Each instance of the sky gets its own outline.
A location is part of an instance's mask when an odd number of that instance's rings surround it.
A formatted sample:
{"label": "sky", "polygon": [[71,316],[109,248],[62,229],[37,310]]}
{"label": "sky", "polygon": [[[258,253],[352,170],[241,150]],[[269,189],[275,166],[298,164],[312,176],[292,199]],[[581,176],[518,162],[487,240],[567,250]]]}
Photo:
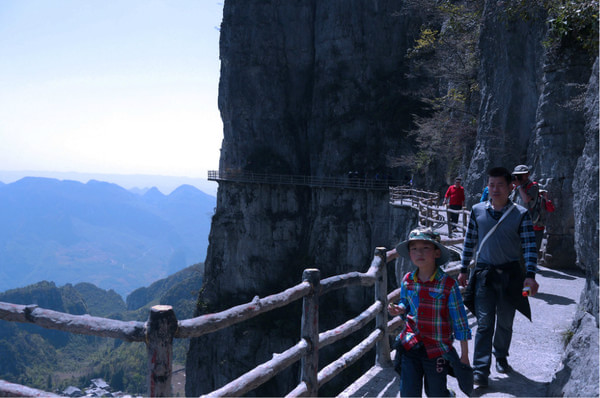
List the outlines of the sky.
{"label": "sky", "polygon": [[29,171],[172,176],[206,179],[207,170],[217,169],[222,138],[222,124],[217,105],[219,70],[218,42],[223,3],[211,0],[0,0],[0,171]]}

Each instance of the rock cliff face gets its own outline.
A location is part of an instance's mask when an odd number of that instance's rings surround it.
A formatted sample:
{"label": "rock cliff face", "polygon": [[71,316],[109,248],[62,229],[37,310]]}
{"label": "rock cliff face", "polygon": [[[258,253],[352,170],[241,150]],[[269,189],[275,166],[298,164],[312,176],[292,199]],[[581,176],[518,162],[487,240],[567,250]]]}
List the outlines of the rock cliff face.
{"label": "rock cliff face", "polygon": [[544,49],[541,45],[547,34],[544,27],[544,15],[541,11],[538,18],[528,22],[520,20],[508,21],[502,17],[504,2],[486,1],[481,40],[481,65],[480,78],[482,101],[479,116],[477,146],[470,164],[466,189],[474,193],[484,185],[486,170],[495,165],[503,165],[510,168],[517,164],[526,164],[532,167],[532,177],[548,190],[557,209],[551,216],[546,229],[546,242],[541,263],[552,268],[578,268],[586,272],[586,288],[582,293],[580,305],[581,311],[572,327],[574,336],[565,353],[563,366],[548,391],[551,396],[598,396],[598,390],[598,202],[598,61],[577,47],[566,44],[552,50]]}
{"label": "rock cliff face", "polygon": [[[410,83],[405,79],[405,53],[418,35],[421,20],[404,16],[397,1],[266,1],[226,0],[221,31],[221,74],[219,104],[225,126],[220,166],[221,170],[341,177],[354,170],[365,176],[388,175],[403,181],[405,173],[386,168],[386,158],[412,152],[414,146],[405,133],[413,127],[412,115],[426,112],[422,103],[408,95]],[[543,13],[529,22],[500,19],[502,2],[486,1],[481,38],[481,100],[477,144],[465,179],[467,192],[481,192],[487,168],[500,164],[510,168],[521,162],[533,166],[533,177],[549,189],[558,207],[549,226],[546,264],[553,267],[578,267],[588,270],[590,293],[584,295],[584,312],[598,312],[598,122],[592,101],[585,112],[574,100],[598,83],[590,80],[592,61],[582,53],[566,49],[549,54],[541,44],[546,34]],[[262,297],[299,283],[303,268],[320,267],[323,277],[366,268],[376,246],[393,246],[414,224],[414,213],[391,212],[386,192],[220,182],[205,268],[204,290],[199,299],[199,312],[212,312],[250,301],[256,294]],[[188,354],[186,396],[198,395],[217,388],[298,341],[300,306],[293,306],[241,326],[193,340]],[[336,325],[369,302],[372,294],[357,290],[321,301],[322,330]],[[284,395],[299,382],[296,367],[254,392],[258,395]],[[595,169],[586,180],[577,170]],[[333,354],[326,351],[321,354],[323,361]],[[389,219],[402,220],[394,228]]]}
{"label": "rock cliff face", "polygon": [[[481,100],[478,116],[477,144],[470,162],[464,184],[467,192],[480,192],[487,183],[487,170],[492,167],[502,165],[509,168],[527,161],[528,144],[536,122],[536,112],[539,95],[541,91],[541,62],[543,55],[542,39],[545,33],[545,26],[543,19],[529,23],[520,20],[508,21],[500,16],[503,11],[501,2],[486,1],[483,13],[483,22],[480,35],[480,71],[479,82],[481,93]],[[468,201],[479,201],[474,195],[469,195]]]}
{"label": "rock cliff face", "polygon": [[[402,172],[386,169],[386,155],[397,155],[410,148],[403,140],[414,114],[421,112],[422,104],[406,95],[406,83],[401,72],[405,53],[420,24],[396,15],[396,1],[260,1],[231,0],[225,2],[220,44],[221,72],[219,104],[224,124],[224,138],[220,163],[221,170],[337,177],[343,177],[350,171],[358,171],[361,177],[390,176],[404,179]],[[213,219],[205,268],[203,311],[216,311],[252,300],[255,295],[263,297],[300,283],[303,268],[320,267],[322,277],[353,271],[366,271],[376,246],[391,246],[407,234],[401,222],[392,232],[390,220],[392,216],[414,226],[414,214],[391,214],[387,191],[350,190],[220,182],[216,213]],[[186,395],[191,396],[213,390],[299,341],[301,308],[294,306],[235,328],[192,341],[188,357]],[[357,288],[349,293],[333,294],[320,304],[322,330],[338,325],[372,301],[372,292]],[[298,383],[298,369],[294,368],[254,392],[260,396],[284,395]],[[360,365],[358,371],[372,365],[372,361]],[[325,360],[329,355],[326,350],[319,355]]]}
{"label": "rock cliff face", "polygon": [[586,286],[581,296],[578,314],[573,325],[573,336],[566,348],[563,357],[563,365],[549,387],[548,396],[599,396],[599,377],[598,373],[599,351],[598,328],[599,322],[599,283],[598,244],[599,240],[598,211],[598,194],[599,150],[598,133],[599,129],[598,114],[599,105],[598,96],[598,59],[596,59],[585,98],[585,125],[584,129],[585,143],[582,154],[578,160],[574,175],[573,188],[574,197],[578,199],[573,201],[575,223],[575,234],[574,239],[578,262],[586,272]]}
{"label": "rock cliff face", "polygon": [[[580,199],[573,192],[574,173],[586,142],[584,127],[586,120],[582,99],[587,89],[594,60],[585,51],[567,46],[549,51],[542,46],[547,34],[545,26],[545,13],[540,10],[537,18],[527,22],[519,18],[506,19],[504,2],[486,1],[480,45],[481,49],[481,61],[480,80],[482,100],[479,115],[477,146],[469,166],[466,188],[468,192],[478,192],[485,183],[487,169],[500,164],[510,169],[519,164],[526,164],[532,167],[532,178],[548,190],[558,210],[550,217],[547,227],[547,240],[543,261],[545,265],[554,268],[570,268],[577,262],[574,240],[576,221],[574,214],[575,201]],[[597,181],[597,174],[590,173],[590,179]]]}

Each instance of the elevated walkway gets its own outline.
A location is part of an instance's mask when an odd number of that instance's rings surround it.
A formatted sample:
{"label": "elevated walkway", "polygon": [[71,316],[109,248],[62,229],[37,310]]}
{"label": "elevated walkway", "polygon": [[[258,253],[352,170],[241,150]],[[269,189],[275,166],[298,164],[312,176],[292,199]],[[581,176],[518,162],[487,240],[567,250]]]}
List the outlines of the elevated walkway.
{"label": "elevated walkway", "polygon": [[400,185],[399,181],[374,177],[376,178],[365,178],[349,173],[349,176],[341,177],[325,177],[319,176],[297,175],[256,173],[239,170],[208,170],[208,180],[217,182],[224,181],[243,183],[304,186],[322,188],[352,189],[363,190],[389,191],[390,186]]}

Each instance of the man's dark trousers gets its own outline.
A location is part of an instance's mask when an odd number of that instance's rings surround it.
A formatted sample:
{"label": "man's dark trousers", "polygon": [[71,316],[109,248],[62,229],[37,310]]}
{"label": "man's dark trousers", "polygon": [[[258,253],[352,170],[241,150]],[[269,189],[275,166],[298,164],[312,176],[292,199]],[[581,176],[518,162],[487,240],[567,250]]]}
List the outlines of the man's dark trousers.
{"label": "man's dark trousers", "polygon": [[[450,221],[453,223],[458,223],[459,215],[460,214],[456,213],[449,212],[450,217]],[[449,208],[453,210],[461,210],[463,206],[459,205],[449,205]]]}
{"label": "man's dark trousers", "polygon": [[482,375],[489,376],[491,363],[492,347],[496,358],[504,358],[508,357],[512,334],[512,329],[515,312],[515,306],[509,302],[506,292],[508,284],[509,272],[491,269],[487,278],[477,278],[475,286],[476,290],[475,309],[478,325],[475,340],[473,363],[474,372]]}

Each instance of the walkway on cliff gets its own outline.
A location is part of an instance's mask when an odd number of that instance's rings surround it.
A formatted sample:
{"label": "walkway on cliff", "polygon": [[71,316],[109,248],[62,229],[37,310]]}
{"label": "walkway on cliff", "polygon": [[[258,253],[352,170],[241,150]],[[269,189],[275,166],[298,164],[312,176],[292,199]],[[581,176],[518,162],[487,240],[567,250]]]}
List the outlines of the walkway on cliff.
{"label": "walkway on cliff", "polygon": [[[541,267],[536,279],[540,285],[539,294],[529,299],[532,310],[532,323],[518,312],[515,317],[509,362],[514,369],[509,375],[499,374],[495,371],[494,360],[492,364],[488,388],[475,388],[472,397],[544,397],[549,383],[560,368],[565,339],[569,337],[569,330],[573,321],[580,296],[585,284],[585,277],[581,274],[555,270]],[[392,368],[374,367],[339,395],[343,397],[398,397],[398,377]],[[458,397],[467,396],[459,389],[455,378],[448,377],[449,387],[455,391]],[[469,318],[474,336],[477,327],[475,318],[469,312]],[[469,341],[469,356],[472,361],[473,352],[473,340]],[[459,350],[459,344],[454,345]]]}
{"label": "walkway on cliff", "polygon": [[239,170],[208,170],[208,180],[213,181],[226,181],[244,183],[269,184],[276,185],[290,185],[328,188],[352,189],[388,191],[390,186],[397,186],[401,185],[401,181],[391,180],[377,175],[372,178],[362,177],[355,173],[349,172],[348,176],[340,177],[323,177],[303,175],[295,175],[256,173]]}

